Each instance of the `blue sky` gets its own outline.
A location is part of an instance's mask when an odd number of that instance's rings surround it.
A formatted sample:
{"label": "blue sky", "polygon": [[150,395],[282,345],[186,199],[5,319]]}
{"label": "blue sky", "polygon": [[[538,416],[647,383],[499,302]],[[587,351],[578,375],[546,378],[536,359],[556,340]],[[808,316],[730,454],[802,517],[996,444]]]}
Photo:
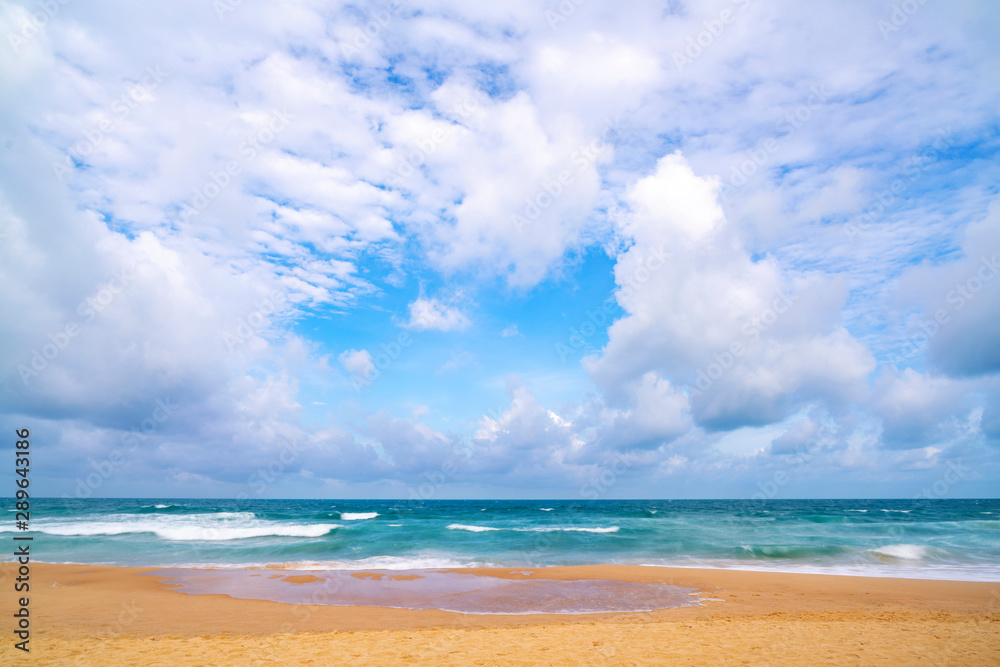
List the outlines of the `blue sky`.
{"label": "blue sky", "polygon": [[220,0],[140,9],[126,2],[0,4],[0,266],[2,426],[33,430],[33,488],[49,496],[308,497],[680,497],[994,497],[1000,476],[1000,147],[999,10],[991,3],[717,1],[713,2],[287,3],[274,7]]}

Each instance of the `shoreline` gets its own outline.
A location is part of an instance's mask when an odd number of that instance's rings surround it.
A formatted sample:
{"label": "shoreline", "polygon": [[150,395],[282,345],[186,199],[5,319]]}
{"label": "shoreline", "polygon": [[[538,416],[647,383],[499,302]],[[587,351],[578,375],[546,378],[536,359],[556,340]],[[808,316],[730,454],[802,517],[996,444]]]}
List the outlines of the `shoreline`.
{"label": "shoreline", "polygon": [[[832,656],[856,655],[862,649],[883,651],[887,663],[908,664],[917,654],[946,663],[985,664],[1000,662],[1000,582],[924,580],[640,566],[604,565],[532,568],[527,578],[565,580],[594,579],[666,584],[697,589],[701,605],[640,612],[505,615],[467,614],[430,610],[295,604],[235,598],[217,594],[189,595],[172,590],[170,580],[144,575],[163,569],[31,563],[32,664],[58,664],[69,655],[94,655],[93,664],[112,664],[111,647],[126,665],[131,651],[149,651],[152,639],[165,664],[206,664],[177,653],[183,647],[222,651],[207,664],[240,664],[256,647],[280,644],[282,659],[293,665],[331,645],[348,652],[365,645],[368,652],[332,664],[474,664],[473,656],[510,655],[484,664],[620,664],[648,664],[649,660],[672,664],[661,648],[689,642],[688,648],[676,654],[679,664],[702,664],[680,660],[716,646],[748,644],[732,653],[732,660],[754,655],[771,662],[786,654],[801,661],[822,646]],[[517,568],[459,568],[445,571],[503,578],[526,578]],[[561,663],[529,638],[562,643]],[[0,580],[9,585],[15,565],[7,561],[0,566]],[[19,657],[8,640],[0,651],[5,660]],[[441,649],[454,647],[454,660],[442,658]],[[719,635],[740,635],[727,645]],[[431,642],[423,649],[412,648],[421,641]]]}
{"label": "shoreline", "polygon": [[[291,561],[264,563],[197,563],[146,565],[126,565],[69,561],[53,562],[33,559],[32,564],[54,566],[156,570],[248,570],[322,572],[338,571],[351,572],[384,571],[428,571],[473,573],[490,571],[549,570],[569,568],[613,567],[636,568],[663,570],[773,574],[780,575],[800,575],[910,581],[929,581],[979,583],[1000,585],[1000,575],[989,574],[995,578],[972,578],[947,575],[964,572],[961,568],[889,569],[882,571],[876,568],[858,566],[854,569],[845,569],[852,565],[824,567],[820,566],[798,566],[782,568],[778,566],[751,565],[736,561],[731,564],[715,566],[711,564],[696,563],[691,565],[646,563],[615,563],[560,565],[518,565],[506,566],[493,564],[471,565],[450,564],[433,566],[421,564],[402,566],[398,564],[386,565],[365,565],[360,562],[354,567],[344,567],[345,561]],[[926,576],[935,572],[940,576]]]}

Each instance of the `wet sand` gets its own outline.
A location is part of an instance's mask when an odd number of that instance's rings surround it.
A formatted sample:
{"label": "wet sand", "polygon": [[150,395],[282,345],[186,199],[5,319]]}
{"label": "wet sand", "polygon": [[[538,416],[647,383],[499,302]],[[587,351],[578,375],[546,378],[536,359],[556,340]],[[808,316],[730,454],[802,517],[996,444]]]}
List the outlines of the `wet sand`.
{"label": "wet sand", "polygon": [[[170,581],[141,575],[154,569],[33,563],[31,569],[31,655],[14,649],[13,626],[14,593],[9,593],[0,663],[9,664],[66,665],[260,665],[272,664],[357,665],[593,665],[838,664],[907,665],[911,664],[1000,665],[1000,584],[628,566],[538,568],[529,571],[505,569],[454,570],[508,578],[597,579],[667,584],[698,589],[703,605],[634,613],[498,616],[369,607],[345,607],[236,599],[223,595],[187,595],[171,589]],[[12,563],[0,566],[0,586],[11,592],[15,570]],[[292,575],[290,583],[305,590],[318,585],[317,578]],[[281,575],[281,571],[261,570],[261,576]]]}

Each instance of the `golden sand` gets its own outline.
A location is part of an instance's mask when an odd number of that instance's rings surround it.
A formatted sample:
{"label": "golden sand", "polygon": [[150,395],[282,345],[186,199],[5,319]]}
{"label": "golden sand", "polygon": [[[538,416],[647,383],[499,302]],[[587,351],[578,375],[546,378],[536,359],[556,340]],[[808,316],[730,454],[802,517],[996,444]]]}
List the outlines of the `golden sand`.
{"label": "golden sand", "polygon": [[[628,614],[492,616],[380,608],[285,604],[215,595],[187,595],[170,589],[170,581],[137,575],[151,569],[33,564],[31,574],[31,654],[15,650],[10,619],[0,649],[1,664],[66,665],[529,665],[1000,665],[1000,584],[687,569],[610,566],[535,569],[529,577],[553,579],[603,579],[670,584],[700,589],[702,598],[715,598],[698,606]],[[4,562],[0,574],[4,587],[10,590],[13,566]],[[461,571],[524,578],[504,569]],[[297,587],[314,585],[305,577],[295,577]]]}

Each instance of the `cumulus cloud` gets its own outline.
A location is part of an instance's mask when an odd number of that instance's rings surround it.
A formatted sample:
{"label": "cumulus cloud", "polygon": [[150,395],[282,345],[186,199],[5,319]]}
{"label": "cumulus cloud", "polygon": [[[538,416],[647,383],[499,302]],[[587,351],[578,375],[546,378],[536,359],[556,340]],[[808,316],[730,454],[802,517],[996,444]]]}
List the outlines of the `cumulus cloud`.
{"label": "cumulus cloud", "polygon": [[627,450],[635,447],[644,448],[655,448],[667,444],[690,428],[689,403],[686,395],[679,389],[653,372],[648,372],[625,388],[626,396],[621,403],[627,407],[615,408],[606,408],[601,416],[607,425],[600,434],[601,441],[610,447]]}
{"label": "cumulus cloud", "polygon": [[911,449],[931,444],[940,445],[951,437],[954,426],[947,423],[947,417],[956,414],[963,403],[961,386],[945,377],[934,377],[918,373],[909,367],[900,372],[890,369],[878,381],[875,387],[876,409],[882,420],[882,442],[892,449]]}
{"label": "cumulus cloud", "polygon": [[473,441],[477,451],[477,470],[485,474],[506,474],[510,481],[520,484],[552,473],[554,467],[558,468],[564,456],[582,444],[575,436],[571,422],[564,419],[554,412],[544,407],[526,387],[509,383],[510,407],[495,417],[485,416],[480,419]]}
{"label": "cumulus cloud", "polygon": [[897,293],[897,304],[904,306],[915,302],[920,308],[919,316],[907,319],[893,358],[901,365],[913,363],[925,357],[933,368],[952,377],[974,377],[1000,373],[1000,291],[1000,198],[992,200],[984,217],[971,223],[964,231],[959,256],[950,261],[925,263],[904,272]]}
{"label": "cumulus cloud", "polygon": [[445,304],[436,298],[428,298],[420,297],[408,305],[409,318],[404,325],[408,328],[418,330],[459,331],[466,329],[471,325],[471,321],[457,307]]}
{"label": "cumulus cloud", "polygon": [[809,445],[815,442],[820,429],[819,425],[811,419],[807,418],[797,422],[786,431],[772,441],[770,449],[772,454],[779,455],[795,454],[800,451],[808,449]]}
{"label": "cumulus cloud", "polygon": [[347,350],[340,354],[338,358],[341,364],[348,373],[355,376],[366,378],[374,372],[375,366],[370,353],[366,349],[358,350]]}
{"label": "cumulus cloud", "polygon": [[627,388],[651,371],[685,389],[695,423],[711,430],[775,422],[812,400],[847,400],[861,395],[864,380],[875,367],[871,353],[839,323],[839,313],[848,294],[837,277],[785,272],[772,258],[753,259],[732,232],[718,203],[718,180],[695,175],[683,157],[677,152],[661,158],[655,171],[627,190],[618,225],[632,246],[618,255],[615,271],[618,304],[628,313],[609,328],[609,340],[601,355],[586,358],[585,366],[613,404],[630,405]]}

